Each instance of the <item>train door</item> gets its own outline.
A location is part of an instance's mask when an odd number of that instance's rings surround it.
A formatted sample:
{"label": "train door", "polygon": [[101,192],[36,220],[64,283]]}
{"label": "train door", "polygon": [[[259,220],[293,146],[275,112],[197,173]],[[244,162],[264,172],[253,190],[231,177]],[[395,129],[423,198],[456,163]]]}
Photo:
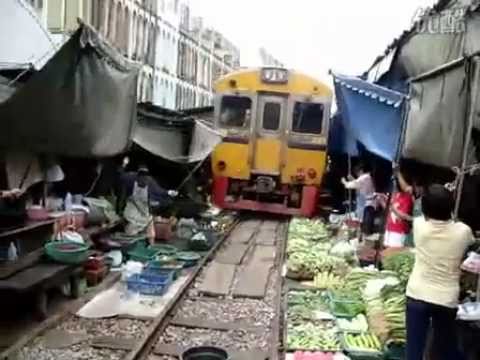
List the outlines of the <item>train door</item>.
{"label": "train door", "polygon": [[275,175],[280,175],[281,171],[285,128],[286,127],[287,105],[288,104],[287,97],[283,97],[268,95],[259,95],[257,105],[257,113],[254,132],[254,151],[252,171],[255,174]]}

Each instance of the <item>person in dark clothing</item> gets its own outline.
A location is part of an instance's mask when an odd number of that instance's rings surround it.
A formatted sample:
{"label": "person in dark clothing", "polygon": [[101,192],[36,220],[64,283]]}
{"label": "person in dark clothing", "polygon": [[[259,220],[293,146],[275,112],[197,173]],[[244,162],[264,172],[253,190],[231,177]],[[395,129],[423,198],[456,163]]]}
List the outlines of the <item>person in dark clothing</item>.
{"label": "person in dark clothing", "polygon": [[172,204],[172,199],[178,195],[177,191],[170,190],[166,190],[160,186],[156,180],[151,176],[148,167],[144,165],[140,165],[137,171],[126,172],[125,169],[129,162],[128,158],[126,158],[120,172],[120,185],[119,208],[119,212],[123,211],[126,205],[127,199],[133,194],[136,182],[141,188],[147,187],[148,191],[149,206],[157,208],[166,208]]}
{"label": "person in dark clothing", "polygon": [[145,233],[152,244],[155,238],[154,223],[151,208],[153,206],[168,207],[171,203],[171,199],[177,195],[176,191],[167,191],[160,187],[156,181],[149,174],[147,166],[140,166],[137,172],[124,172],[125,167],[128,165],[128,158],[125,158],[122,171],[120,175],[121,187],[122,187],[120,200],[123,216],[128,223],[125,230],[128,235],[135,235]]}

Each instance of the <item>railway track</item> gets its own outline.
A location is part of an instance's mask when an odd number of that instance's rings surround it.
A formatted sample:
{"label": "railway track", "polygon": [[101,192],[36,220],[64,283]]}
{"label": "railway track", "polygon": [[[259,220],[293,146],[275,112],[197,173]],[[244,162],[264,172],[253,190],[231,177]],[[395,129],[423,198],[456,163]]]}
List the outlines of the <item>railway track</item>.
{"label": "railway track", "polygon": [[43,331],[36,334],[15,349],[2,353],[7,355],[0,358],[20,360],[69,359],[105,359],[148,360],[175,359],[188,347],[202,345],[215,345],[225,348],[238,359],[277,359],[281,341],[280,330],[281,322],[282,280],[280,270],[283,260],[288,220],[276,218],[262,219],[246,219],[239,221],[191,273],[176,294],[156,318],[135,318],[87,319],[75,317],[73,310]]}

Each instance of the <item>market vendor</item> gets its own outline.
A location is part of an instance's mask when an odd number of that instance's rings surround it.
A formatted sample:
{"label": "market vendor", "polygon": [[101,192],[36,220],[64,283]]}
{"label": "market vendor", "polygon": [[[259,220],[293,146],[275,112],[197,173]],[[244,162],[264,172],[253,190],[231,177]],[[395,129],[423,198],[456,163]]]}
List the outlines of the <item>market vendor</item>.
{"label": "market vendor", "polygon": [[362,224],[362,232],[366,234],[370,233],[373,227],[375,211],[375,187],[371,175],[361,163],[354,168],[355,178],[350,177],[348,180],[342,177],[342,182],[346,189],[352,190],[356,190],[356,217]]}
{"label": "market vendor", "polygon": [[[422,201],[422,197],[424,193],[424,186],[417,183],[413,183],[412,190],[413,188],[414,203],[413,205],[412,216],[406,215],[407,220],[412,224],[414,219],[422,216],[422,207],[421,203]],[[413,231],[410,231],[406,239],[405,245],[409,247],[414,247],[415,245],[413,234]]]}
{"label": "market vendor", "polygon": [[[123,208],[123,216],[127,222],[126,231],[127,235],[134,235],[146,232],[150,242],[153,243],[155,236],[153,217],[151,213],[151,205],[154,201],[157,206],[168,206],[171,202],[173,197],[177,196],[177,192],[172,190],[167,191],[161,187],[149,173],[148,168],[143,165],[138,168],[137,172],[124,172],[121,174],[122,190],[120,203],[125,204]],[[123,170],[128,164],[128,157],[123,162]]]}
{"label": "market vendor", "polygon": [[463,223],[452,221],[454,202],[452,194],[442,185],[435,184],[428,187],[422,199],[422,211],[424,216],[415,218],[413,224],[413,230],[416,248],[414,267],[407,286],[407,306],[406,310],[407,330],[407,360],[423,360],[427,339],[427,334],[431,324],[433,328],[433,348],[436,353],[434,359],[457,360],[464,359],[459,351],[455,325],[460,287],[461,264],[466,250],[474,241],[473,234],[470,228]]}
{"label": "market vendor", "polygon": [[413,195],[413,187],[407,183],[401,173],[397,170],[396,175],[396,180],[398,191],[393,194],[387,219],[384,243],[385,247],[404,247],[407,239],[411,231],[410,221],[412,220],[412,212],[414,204]]}

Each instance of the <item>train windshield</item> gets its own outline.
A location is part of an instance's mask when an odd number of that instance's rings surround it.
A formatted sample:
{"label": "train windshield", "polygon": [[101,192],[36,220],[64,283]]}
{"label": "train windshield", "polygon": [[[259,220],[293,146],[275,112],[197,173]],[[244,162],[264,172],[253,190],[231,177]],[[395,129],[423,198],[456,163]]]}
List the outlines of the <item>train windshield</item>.
{"label": "train windshield", "polygon": [[324,105],[317,103],[312,103],[296,102],[294,108],[293,114],[293,118],[292,131],[297,133],[312,134],[322,134],[324,111]]}
{"label": "train windshield", "polygon": [[251,98],[246,97],[232,96],[224,96],[222,99],[220,113],[220,125],[226,127],[243,127],[249,122],[251,114],[252,102]]}

